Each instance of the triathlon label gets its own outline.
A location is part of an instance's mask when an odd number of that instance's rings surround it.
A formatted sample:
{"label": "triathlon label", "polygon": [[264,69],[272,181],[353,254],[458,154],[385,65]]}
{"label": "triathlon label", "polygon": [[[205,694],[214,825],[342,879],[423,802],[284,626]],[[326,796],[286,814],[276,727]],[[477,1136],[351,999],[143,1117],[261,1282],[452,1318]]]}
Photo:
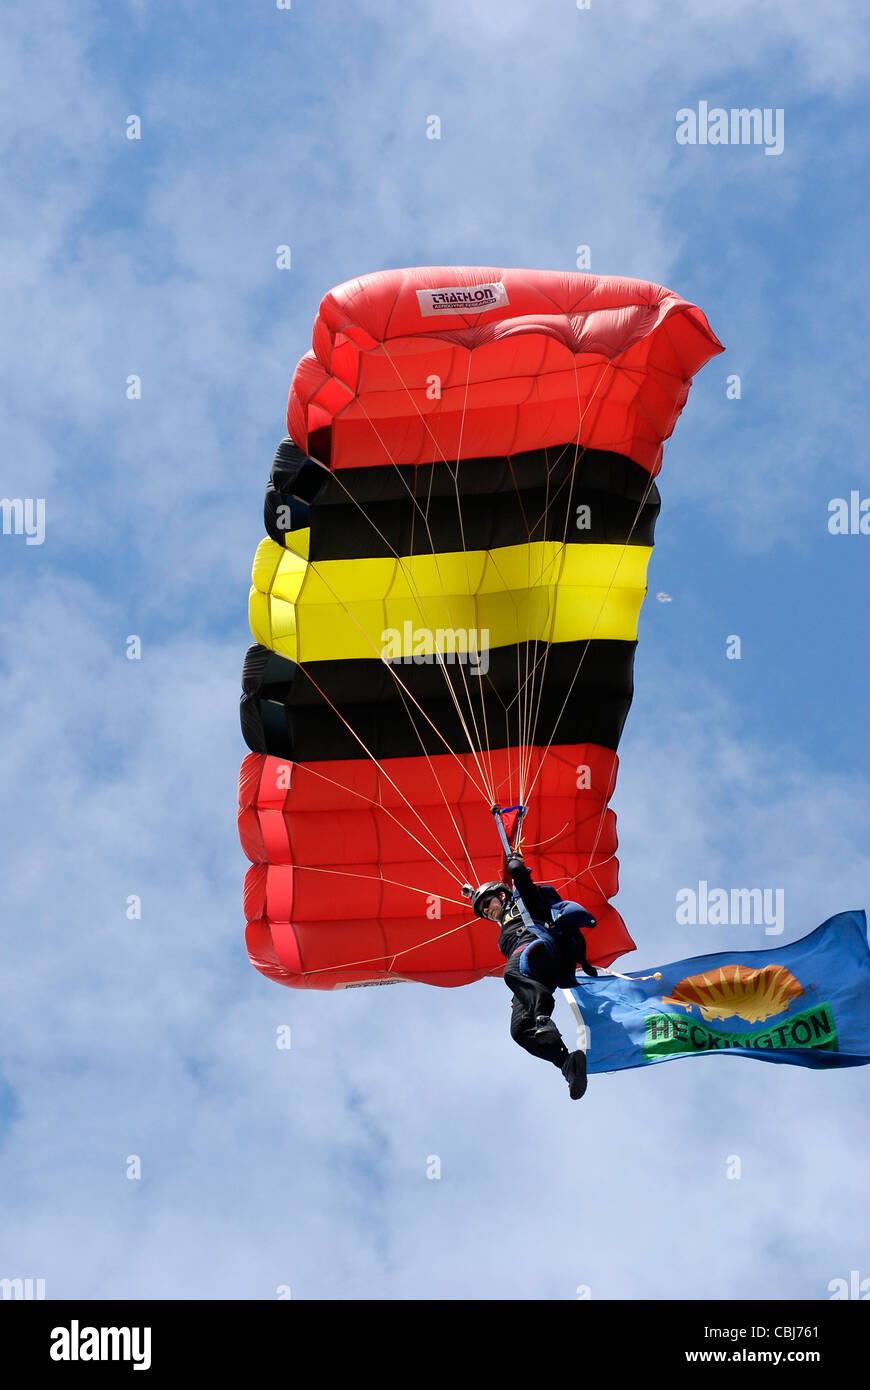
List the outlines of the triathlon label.
{"label": "triathlon label", "polygon": [[480,313],[510,303],[504,283],[498,282],[483,285],[420,290],[416,291],[421,315]]}

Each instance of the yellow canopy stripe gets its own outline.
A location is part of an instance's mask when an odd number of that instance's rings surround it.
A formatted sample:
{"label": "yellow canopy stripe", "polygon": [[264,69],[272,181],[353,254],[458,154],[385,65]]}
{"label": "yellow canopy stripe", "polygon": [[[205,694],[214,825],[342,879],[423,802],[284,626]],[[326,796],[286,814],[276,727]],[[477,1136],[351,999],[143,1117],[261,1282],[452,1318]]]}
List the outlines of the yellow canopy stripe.
{"label": "yellow canopy stripe", "polygon": [[638,618],[645,590],[651,547],[585,543],[535,542],[492,550],[345,560],[307,561],[308,531],[294,532],[292,551],[266,538],[259,545],[253,567],[249,612],[252,633],[257,642],[297,662],[407,655],[420,650],[423,633],[444,633],[461,650],[466,640],[476,650],[537,640],[560,642],[594,639],[636,640]]}

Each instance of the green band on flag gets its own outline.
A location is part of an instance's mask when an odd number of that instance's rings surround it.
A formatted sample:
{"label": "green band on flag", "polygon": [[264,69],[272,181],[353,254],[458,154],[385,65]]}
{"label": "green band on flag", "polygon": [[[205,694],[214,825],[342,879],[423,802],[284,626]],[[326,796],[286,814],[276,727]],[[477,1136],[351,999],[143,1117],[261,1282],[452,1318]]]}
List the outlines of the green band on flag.
{"label": "green band on flag", "polygon": [[645,1023],[644,1060],[653,1061],[681,1054],[731,1048],[767,1050],[798,1049],[838,1051],[837,1033],[832,1010],[828,1004],[822,1004],[793,1015],[780,1025],[741,1033],[727,1032],[673,1013],[655,1013],[648,1016]]}

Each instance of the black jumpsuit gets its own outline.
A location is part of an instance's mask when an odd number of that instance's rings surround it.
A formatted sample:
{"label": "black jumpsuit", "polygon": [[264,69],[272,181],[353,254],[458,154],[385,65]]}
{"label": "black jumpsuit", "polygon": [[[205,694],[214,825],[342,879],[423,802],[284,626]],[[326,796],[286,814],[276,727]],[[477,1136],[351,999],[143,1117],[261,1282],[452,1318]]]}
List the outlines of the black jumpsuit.
{"label": "black jumpsuit", "polygon": [[[534,1037],[536,1016],[551,1017],[555,1005],[554,990],[572,982],[577,964],[586,964],[586,944],[579,927],[566,938],[556,937],[558,955],[554,957],[541,942],[530,952],[527,959],[531,977],[520,972],[519,964],[524,948],[537,940],[525,925],[518,904],[512,902],[505,913],[498,943],[499,951],[508,959],[503,973],[505,982],[512,993],[510,1033],[515,1042],[533,1055],[549,1061],[560,1068],[568,1055],[568,1050],[555,1026],[538,1038]],[[555,890],[535,885],[526,865],[511,864],[511,872],[514,884],[533,922],[545,926],[552,925],[551,905],[560,900]]]}

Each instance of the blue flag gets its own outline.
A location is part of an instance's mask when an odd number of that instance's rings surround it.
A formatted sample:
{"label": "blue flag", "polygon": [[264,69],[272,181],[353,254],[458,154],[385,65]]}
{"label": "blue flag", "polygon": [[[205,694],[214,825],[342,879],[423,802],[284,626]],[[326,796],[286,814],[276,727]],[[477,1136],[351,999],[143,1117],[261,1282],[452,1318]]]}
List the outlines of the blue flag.
{"label": "blue flag", "polygon": [[659,978],[585,978],[566,993],[575,1000],[589,1031],[588,1072],[599,1073],[646,1065],[675,1058],[725,1052],[767,1061],[818,1068],[862,1065],[870,1061],[870,953],[865,912],[856,910],[836,914],[802,940],[770,950],[719,953],[687,959],[658,968]]}

